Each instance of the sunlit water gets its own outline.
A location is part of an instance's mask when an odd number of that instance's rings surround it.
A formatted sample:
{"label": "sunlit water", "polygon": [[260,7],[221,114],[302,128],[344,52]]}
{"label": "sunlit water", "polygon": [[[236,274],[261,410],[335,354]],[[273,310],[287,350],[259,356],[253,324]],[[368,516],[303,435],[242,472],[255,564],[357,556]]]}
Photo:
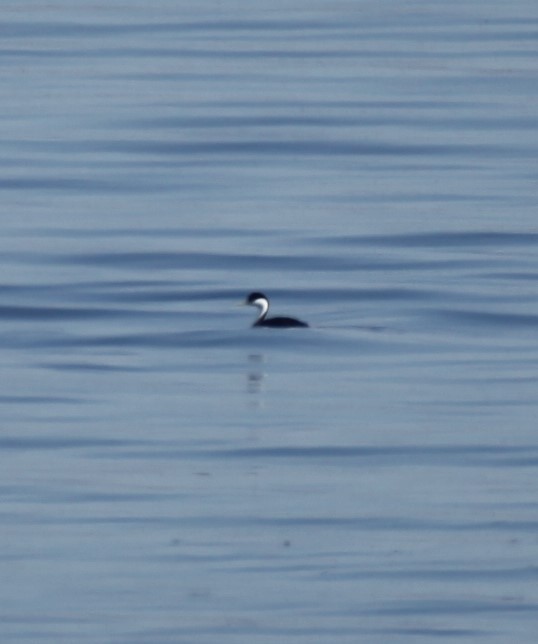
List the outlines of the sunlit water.
{"label": "sunlit water", "polygon": [[[192,2],[7,2],[2,5],[1,69],[2,198],[0,512],[0,638],[2,642],[231,643],[535,642],[538,629],[538,402],[537,51],[538,7],[534,1],[450,3]],[[269,293],[273,311],[306,319],[312,328],[280,331],[249,328],[256,311],[235,306],[253,289]]]}

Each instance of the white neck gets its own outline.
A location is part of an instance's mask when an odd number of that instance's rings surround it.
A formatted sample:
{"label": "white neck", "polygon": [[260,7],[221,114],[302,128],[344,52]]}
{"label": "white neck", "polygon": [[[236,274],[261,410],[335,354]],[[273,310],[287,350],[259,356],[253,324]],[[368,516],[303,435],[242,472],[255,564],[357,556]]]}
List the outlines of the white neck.
{"label": "white neck", "polygon": [[260,311],[259,315],[258,320],[262,320],[268,312],[269,306],[267,299],[263,298],[257,298],[253,303]]}

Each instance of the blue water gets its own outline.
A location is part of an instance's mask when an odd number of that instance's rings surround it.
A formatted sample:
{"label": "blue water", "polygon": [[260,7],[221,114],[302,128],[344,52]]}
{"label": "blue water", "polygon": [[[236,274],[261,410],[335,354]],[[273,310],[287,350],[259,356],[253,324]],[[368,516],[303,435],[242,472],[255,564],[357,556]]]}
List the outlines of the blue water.
{"label": "blue water", "polygon": [[[538,114],[538,5],[533,1],[376,3],[274,2],[28,2],[3,4],[0,46],[1,158],[0,402],[0,638],[2,642],[197,643],[286,643],[535,642],[538,629],[538,225]],[[305,318],[312,328],[279,331],[249,328],[256,311],[235,305],[252,289],[270,294],[273,312]]]}

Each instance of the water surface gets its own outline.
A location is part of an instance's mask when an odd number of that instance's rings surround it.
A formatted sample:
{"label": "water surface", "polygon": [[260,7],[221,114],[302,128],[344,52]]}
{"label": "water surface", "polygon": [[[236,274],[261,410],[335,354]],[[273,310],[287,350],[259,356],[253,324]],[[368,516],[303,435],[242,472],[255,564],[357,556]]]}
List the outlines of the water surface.
{"label": "water surface", "polygon": [[[0,451],[1,547],[0,634],[5,642],[346,642],[534,642],[538,624],[536,467],[538,281],[536,59],[537,10],[534,3],[393,3],[387,7],[360,2],[194,3],[161,0],[153,3],[6,3],[1,40],[2,223]],[[235,306],[252,289],[269,293],[275,312],[304,318],[312,328],[280,331],[250,328],[255,311]]]}

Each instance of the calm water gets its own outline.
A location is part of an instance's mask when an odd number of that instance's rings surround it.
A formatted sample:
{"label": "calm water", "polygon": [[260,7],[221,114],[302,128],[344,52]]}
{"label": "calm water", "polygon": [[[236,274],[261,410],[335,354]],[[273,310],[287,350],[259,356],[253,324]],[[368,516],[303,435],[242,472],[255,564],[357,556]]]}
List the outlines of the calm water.
{"label": "calm water", "polygon": [[[0,285],[1,414],[0,451],[0,634],[2,642],[237,643],[535,642],[538,629],[538,225],[538,83],[538,7],[534,0],[479,2],[233,2],[24,2],[3,2],[0,79],[2,274]],[[313,328],[275,332],[249,328],[255,311],[234,306],[255,288],[271,294],[274,312],[304,317]]]}

